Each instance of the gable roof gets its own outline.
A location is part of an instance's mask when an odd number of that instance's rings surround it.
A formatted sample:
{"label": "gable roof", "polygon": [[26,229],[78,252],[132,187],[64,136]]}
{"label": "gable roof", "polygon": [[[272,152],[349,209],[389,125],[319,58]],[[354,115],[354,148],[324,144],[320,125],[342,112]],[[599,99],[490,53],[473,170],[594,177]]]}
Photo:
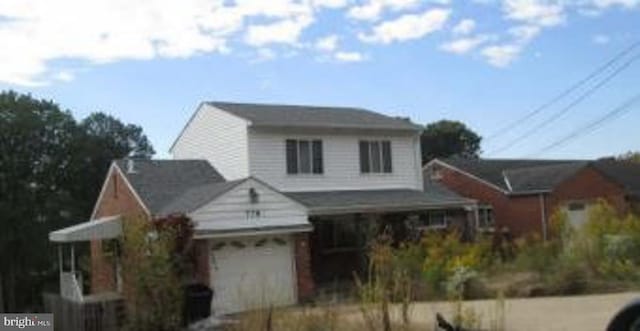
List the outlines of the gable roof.
{"label": "gable roof", "polygon": [[637,197],[640,197],[640,163],[630,161],[626,161],[606,159],[602,159],[591,163],[592,167],[599,171],[607,177],[613,180],[623,187],[628,193]]}
{"label": "gable roof", "polygon": [[510,189],[513,193],[521,193],[547,191],[551,190],[563,181],[574,175],[577,171],[586,166],[589,162],[571,162],[564,163],[523,168],[504,170],[504,176],[508,182]]}
{"label": "gable roof", "polygon": [[[184,203],[174,203],[174,201],[189,191],[200,188],[210,193],[217,191],[213,187],[225,183],[224,178],[205,160],[147,160],[137,159],[133,161],[133,171],[129,171],[128,160],[117,160],[115,163],[152,215],[167,214],[178,212],[189,212],[188,208],[200,200],[194,199]],[[189,193],[199,197],[205,194]],[[177,208],[172,211],[169,207]]]}
{"label": "gable roof", "polygon": [[487,181],[507,191],[511,190],[505,181],[504,173],[512,174],[518,186],[534,186],[539,188],[546,185],[536,182],[536,180],[543,180],[544,176],[541,173],[548,173],[565,165],[574,163],[577,161],[569,160],[541,160],[519,159],[473,159],[451,158],[444,161],[455,167]]}
{"label": "gable roof", "polygon": [[210,101],[205,103],[249,121],[256,127],[280,127],[313,128],[354,129],[372,129],[402,131],[421,131],[421,127],[404,118],[392,117],[364,109],[344,107],[329,107],[298,105],[238,103]]}

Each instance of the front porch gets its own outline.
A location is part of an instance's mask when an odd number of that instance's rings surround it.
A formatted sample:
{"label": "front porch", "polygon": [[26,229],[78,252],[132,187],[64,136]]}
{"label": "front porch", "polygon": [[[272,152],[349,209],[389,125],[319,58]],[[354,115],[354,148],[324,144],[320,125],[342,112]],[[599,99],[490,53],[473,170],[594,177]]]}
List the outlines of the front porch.
{"label": "front porch", "polygon": [[354,275],[365,278],[368,264],[368,244],[382,233],[391,235],[395,245],[403,242],[420,240],[426,231],[442,231],[455,229],[467,240],[473,240],[478,223],[478,207],[475,201],[458,196],[442,188],[432,186],[428,191],[421,191],[404,189],[390,190],[315,192],[288,193],[288,194],[308,207],[309,219],[314,229],[309,238],[310,244],[311,268],[314,281],[318,289],[335,287],[354,281]]}

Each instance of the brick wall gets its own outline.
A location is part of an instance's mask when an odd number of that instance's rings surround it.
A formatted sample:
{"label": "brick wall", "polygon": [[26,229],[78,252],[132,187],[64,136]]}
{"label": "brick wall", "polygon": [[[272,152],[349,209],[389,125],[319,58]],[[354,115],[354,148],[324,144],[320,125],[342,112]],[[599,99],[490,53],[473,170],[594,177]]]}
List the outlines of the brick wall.
{"label": "brick wall", "polygon": [[572,177],[566,180],[555,188],[549,200],[549,209],[552,211],[564,205],[568,202],[575,201],[595,202],[598,198],[603,198],[621,213],[625,213],[629,211],[629,204],[625,197],[626,195],[624,189],[616,183],[603,175],[598,171],[591,167],[587,167],[582,169]]}
{"label": "brick wall", "polygon": [[[543,229],[542,220],[542,208],[539,194],[525,195],[508,195],[498,189],[462,173],[446,167],[439,167],[440,179],[437,180],[460,195],[477,200],[481,204],[492,205],[497,228],[506,227],[516,236],[533,233],[542,234]],[[591,167],[585,167],[573,176],[560,184],[550,193],[544,195],[545,203],[544,203],[547,222],[556,209],[571,201],[580,201],[593,202],[600,198],[604,198],[621,213],[627,213],[631,208],[622,187]]]}
{"label": "brick wall", "polygon": [[[113,171],[107,179],[106,186],[101,198],[97,203],[95,218],[98,218],[117,215],[146,215],[145,211],[133,194],[118,171]],[[104,257],[102,246],[102,242],[98,240],[91,241],[91,292],[96,293],[112,291],[116,290],[114,264]]]}
{"label": "brick wall", "polygon": [[439,181],[451,190],[462,196],[477,200],[480,205],[488,205],[492,206],[497,230],[505,227],[511,231],[515,236],[518,236],[535,231],[542,235],[541,211],[539,197],[538,195],[517,196],[509,196],[499,189],[489,185],[467,175],[449,168],[444,167],[440,167],[439,172],[440,176]]}
{"label": "brick wall", "polygon": [[311,269],[310,242],[308,233],[294,234],[295,250],[294,255],[296,267],[297,284],[298,294],[298,300],[302,302],[309,300],[314,295],[315,287]]}

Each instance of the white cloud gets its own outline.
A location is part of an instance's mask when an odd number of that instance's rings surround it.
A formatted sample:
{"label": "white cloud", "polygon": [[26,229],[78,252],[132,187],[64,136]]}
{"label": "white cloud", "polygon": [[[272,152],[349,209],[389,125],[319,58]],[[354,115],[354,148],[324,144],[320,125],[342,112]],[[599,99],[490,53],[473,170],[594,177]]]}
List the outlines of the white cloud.
{"label": "white cloud", "polygon": [[252,46],[261,46],[278,43],[283,44],[297,44],[302,31],[313,22],[313,18],[305,15],[303,15],[289,19],[285,19],[274,23],[262,25],[253,25],[248,27],[245,37],[245,42]]}
{"label": "white cloud", "polygon": [[506,67],[518,56],[522,49],[518,45],[505,44],[501,45],[490,46],[483,49],[481,53],[487,60],[491,65],[498,67]]}
{"label": "white cloud", "polygon": [[640,0],[593,0],[593,5],[599,8],[607,8],[613,6],[622,6],[627,8],[631,8],[635,7],[640,6]]}
{"label": "white cloud", "polygon": [[314,45],[315,48],[321,51],[324,51],[331,52],[337,49],[338,45],[339,37],[336,35],[330,35],[325,37],[324,37],[317,40],[316,41]]}
{"label": "white cloud", "polygon": [[596,44],[601,45],[608,44],[611,40],[611,38],[607,35],[601,34],[597,34],[592,37],[592,42]]}
{"label": "white cloud", "polygon": [[462,55],[460,54],[465,54],[475,49],[481,45],[493,39],[493,36],[485,35],[479,35],[479,36],[464,38],[457,39],[443,44],[440,47],[441,50],[452,53]]}
{"label": "white cloud", "polygon": [[[56,0],[1,0],[0,6],[0,43],[3,49],[0,53],[0,81],[22,85],[40,85],[57,79],[53,61],[60,59],[78,60],[96,64],[131,59],[147,60],[159,57],[170,58],[185,58],[201,53],[224,53],[229,51],[229,43],[232,37],[243,31],[249,18],[258,17],[275,20],[272,25],[254,27],[249,39],[254,44],[261,45],[273,42],[295,42],[300,33],[313,19],[314,5],[293,0],[239,0],[235,3],[223,0],[188,0],[184,1],[162,0],[133,1],[127,0]],[[320,0],[318,6],[339,6],[338,0]],[[273,33],[271,37],[264,34]]]}
{"label": "white cloud", "polygon": [[444,25],[447,21],[450,15],[450,10],[446,9],[430,9],[421,14],[406,14],[394,20],[383,22],[375,26],[371,34],[360,34],[359,37],[361,41],[372,43],[388,44],[394,42],[398,42],[421,38],[426,35],[442,29]]}
{"label": "white cloud", "polygon": [[365,3],[351,7],[347,13],[348,17],[358,20],[373,21],[377,20],[383,12],[388,9],[396,11],[408,9],[412,8],[419,4],[420,0],[367,0]]}
{"label": "white cloud", "polygon": [[456,35],[466,35],[470,33],[474,30],[476,26],[476,22],[474,20],[470,19],[465,19],[456,24],[452,30],[452,32]]}
{"label": "white cloud", "polygon": [[339,61],[344,62],[361,62],[365,60],[366,60],[366,58],[362,53],[356,52],[351,52],[341,51],[335,53],[334,58]]}
{"label": "white cloud", "polygon": [[562,3],[557,1],[556,2],[552,2],[545,0],[504,0],[503,5],[503,10],[507,18],[516,21],[543,26],[555,26],[564,22],[566,17]]}

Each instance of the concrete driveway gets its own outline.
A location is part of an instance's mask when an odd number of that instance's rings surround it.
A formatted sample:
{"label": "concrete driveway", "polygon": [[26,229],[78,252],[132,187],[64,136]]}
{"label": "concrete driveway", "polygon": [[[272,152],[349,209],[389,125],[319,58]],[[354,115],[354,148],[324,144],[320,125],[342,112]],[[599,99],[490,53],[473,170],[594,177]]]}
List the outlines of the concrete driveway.
{"label": "concrete driveway", "polygon": [[[557,297],[525,298],[504,300],[504,305],[507,331],[604,331],[611,318],[619,309],[633,299],[640,298],[640,292],[628,292],[624,293]],[[422,330],[435,330],[435,315],[438,311],[449,320],[453,309],[453,304],[448,302],[420,302],[413,305],[410,312],[413,329]],[[496,313],[498,304],[496,300],[465,301],[462,308],[472,307],[474,312],[480,317],[483,329],[488,329]],[[361,320],[361,315],[356,307],[349,305],[341,308],[341,314],[349,319]],[[399,307],[395,305],[391,309],[393,319],[399,322]]]}
{"label": "concrete driveway", "polygon": [[[513,331],[572,331],[576,330],[587,331],[603,331],[611,317],[623,306],[634,298],[640,298],[640,291],[631,293],[622,293],[598,295],[513,299],[505,300],[506,330]],[[416,324],[427,326],[433,326],[435,313],[439,312],[446,316],[450,315],[452,308],[452,303],[440,302],[436,303],[416,303],[412,310],[412,321]],[[465,302],[464,307],[472,306],[476,312],[480,313],[483,327],[487,327],[490,320],[496,310],[496,301],[487,300]]]}

